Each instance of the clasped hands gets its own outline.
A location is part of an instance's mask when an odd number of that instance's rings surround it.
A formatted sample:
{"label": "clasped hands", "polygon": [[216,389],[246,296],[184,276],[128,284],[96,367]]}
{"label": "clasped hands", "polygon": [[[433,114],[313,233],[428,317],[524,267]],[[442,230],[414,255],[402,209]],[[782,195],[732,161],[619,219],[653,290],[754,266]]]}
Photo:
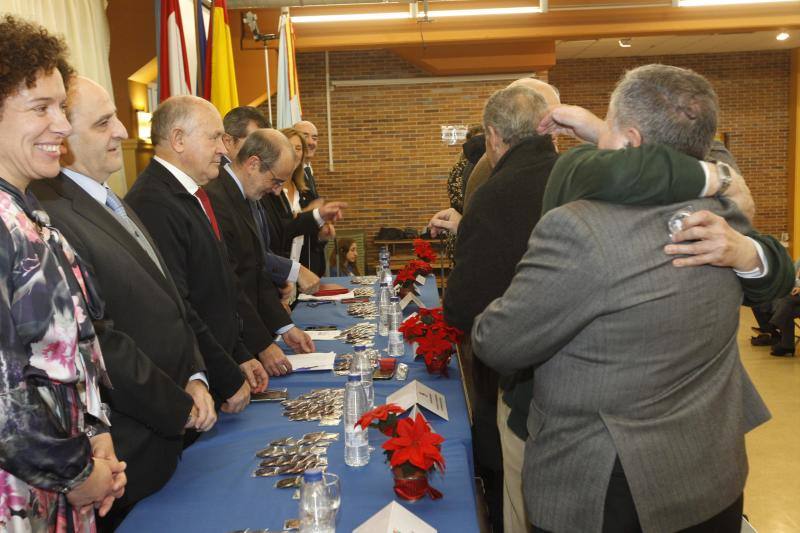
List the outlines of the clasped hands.
{"label": "clasped hands", "polygon": [[82,514],[87,514],[96,509],[99,516],[103,517],[109,512],[115,499],[122,497],[127,482],[127,478],[125,473],[126,463],[118,460],[115,453],[112,439],[110,433],[103,433],[90,438],[90,443],[92,450],[93,467],[90,475],[85,481],[68,492],[66,496],[70,504]]}

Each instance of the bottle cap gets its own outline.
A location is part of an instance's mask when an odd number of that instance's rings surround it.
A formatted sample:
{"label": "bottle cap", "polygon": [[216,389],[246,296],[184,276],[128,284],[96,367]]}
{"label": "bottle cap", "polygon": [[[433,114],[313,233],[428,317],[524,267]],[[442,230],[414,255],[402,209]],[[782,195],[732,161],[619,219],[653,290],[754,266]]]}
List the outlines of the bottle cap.
{"label": "bottle cap", "polygon": [[364,345],[357,345],[354,347],[354,351],[358,352],[365,351],[366,351],[366,346]]}
{"label": "bottle cap", "polygon": [[361,380],[361,375],[357,373],[352,373],[348,375],[348,382],[360,382]]}
{"label": "bottle cap", "polygon": [[303,475],[303,479],[304,483],[318,482],[322,480],[322,470],[314,468],[316,469],[310,469],[305,471]]}
{"label": "bottle cap", "polygon": [[383,280],[380,284],[381,288],[386,287],[388,288],[388,282],[384,281]]}
{"label": "bottle cap", "polygon": [[399,302],[399,300],[400,300],[398,296],[392,296],[391,295],[390,300],[392,303]]}

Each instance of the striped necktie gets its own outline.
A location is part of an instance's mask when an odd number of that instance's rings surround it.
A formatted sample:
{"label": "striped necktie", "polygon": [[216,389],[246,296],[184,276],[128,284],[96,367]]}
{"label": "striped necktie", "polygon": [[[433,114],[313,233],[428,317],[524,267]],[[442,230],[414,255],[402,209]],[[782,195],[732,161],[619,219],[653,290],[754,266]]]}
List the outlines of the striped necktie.
{"label": "striped necktie", "polygon": [[116,216],[125,229],[132,235],[137,242],[145,251],[153,262],[163,274],[164,272],[155,252],[152,246],[142,233],[138,227],[128,215],[120,198],[110,189],[106,187],[106,200],[105,204]]}

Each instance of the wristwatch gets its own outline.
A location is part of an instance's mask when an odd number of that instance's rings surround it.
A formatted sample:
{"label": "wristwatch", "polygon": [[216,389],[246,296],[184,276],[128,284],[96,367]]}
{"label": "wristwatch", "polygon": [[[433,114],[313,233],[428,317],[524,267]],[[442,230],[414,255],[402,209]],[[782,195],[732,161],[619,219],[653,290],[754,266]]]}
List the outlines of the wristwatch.
{"label": "wristwatch", "polygon": [[727,190],[730,186],[733,180],[732,171],[731,167],[727,164],[718,160],[716,163],[717,172],[720,185],[716,194],[718,196],[722,196]]}

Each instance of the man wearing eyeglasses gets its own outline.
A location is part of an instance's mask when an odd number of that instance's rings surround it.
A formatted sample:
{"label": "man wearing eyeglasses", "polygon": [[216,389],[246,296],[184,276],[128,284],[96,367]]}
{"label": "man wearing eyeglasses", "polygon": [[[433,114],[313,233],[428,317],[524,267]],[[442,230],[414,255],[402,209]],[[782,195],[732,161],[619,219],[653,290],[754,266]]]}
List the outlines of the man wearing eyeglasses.
{"label": "man wearing eyeglasses", "polygon": [[[281,334],[288,345],[296,351],[313,351],[314,346],[308,335],[293,324],[288,314],[280,304],[276,285],[295,281],[302,268],[298,263],[271,253],[269,249],[270,240],[266,216],[259,201],[265,194],[280,194],[284,183],[290,178],[295,165],[294,152],[287,138],[280,132],[270,129],[255,129],[238,147],[232,161],[221,168],[219,178],[206,187],[213,204],[222,235],[228,249],[230,262],[248,299],[240,304],[239,312],[244,318],[245,344],[253,343],[253,350],[270,333]],[[292,370],[282,351],[273,345],[259,352],[259,358],[270,375],[282,375]],[[320,207],[320,217],[338,218],[340,209],[336,204]]]}
{"label": "man wearing eyeglasses", "polygon": [[[227,155],[219,169],[221,179],[229,176],[228,163],[234,161],[245,140],[249,134],[258,129],[271,128],[269,122],[257,108],[250,106],[240,106],[230,110],[223,119],[224,133],[222,139],[227,151]],[[273,253],[270,244],[275,244],[273,239],[267,239],[267,245],[266,252],[274,270],[271,276],[273,280],[279,287],[287,283],[296,283],[299,292],[310,294],[318,290],[319,278],[314,272],[296,262],[293,266],[291,261]],[[296,223],[302,227],[308,227],[308,233],[317,231],[318,225],[322,225],[323,220],[318,212],[303,213],[296,219]],[[280,186],[276,192],[271,192],[276,195],[280,195]],[[276,228],[269,228],[270,232]]]}

